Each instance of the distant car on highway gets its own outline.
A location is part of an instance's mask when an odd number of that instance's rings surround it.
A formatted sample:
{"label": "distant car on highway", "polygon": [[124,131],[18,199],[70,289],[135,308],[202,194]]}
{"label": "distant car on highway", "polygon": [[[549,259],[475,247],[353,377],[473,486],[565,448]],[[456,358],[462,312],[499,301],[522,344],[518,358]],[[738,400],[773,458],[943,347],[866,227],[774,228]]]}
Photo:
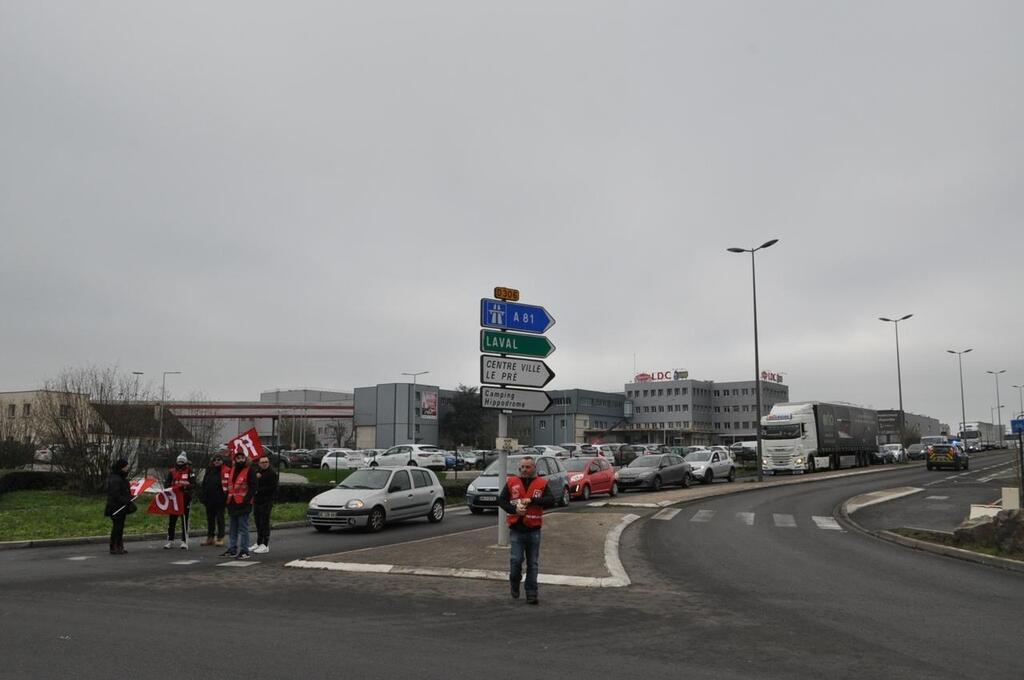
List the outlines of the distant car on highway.
{"label": "distant car on highway", "polygon": [[950,467],[957,471],[964,469],[969,469],[969,458],[967,453],[963,449],[956,445],[952,444],[931,444],[927,450],[926,467],[928,470],[939,469],[943,467]]}
{"label": "distant car on highway", "polygon": [[690,486],[692,466],[676,454],[654,454],[638,456],[627,466],[618,470],[616,474],[619,490],[623,492],[628,489],[641,488],[658,491],[665,485],[679,485],[685,488]]}
{"label": "distant car on highway", "polygon": [[917,444],[912,444],[907,450],[907,456],[909,460],[925,460],[927,448],[925,445],[919,443]]}
{"label": "distant car on highway", "polygon": [[401,467],[379,467],[356,470],[336,487],[318,495],[309,502],[306,515],[310,523],[318,532],[327,532],[333,527],[349,528],[364,527],[370,531],[380,531],[389,521],[421,517],[426,517],[431,524],[442,521],[445,514],[444,490],[434,472],[428,469]]}
{"label": "distant car on highway", "polygon": [[592,494],[606,493],[613,497],[617,495],[618,489],[613,466],[602,457],[576,457],[564,462],[567,473],[571,498],[589,500]]}
{"label": "distant car on highway", "polygon": [[895,462],[891,451],[879,445],[878,448],[871,455],[871,464],[886,464]]}
{"label": "distant car on highway", "polygon": [[894,463],[901,463],[907,461],[907,454],[902,444],[896,443],[892,444],[886,444],[881,447],[889,453]]}
{"label": "distant car on highway", "polygon": [[[519,460],[529,455],[535,459],[538,475],[546,478],[553,495],[558,499],[558,504],[563,507],[569,505],[571,497],[567,475],[562,459],[554,456],[528,453],[508,456],[508,470],[511,475],[518,472]],[[470,483],[466,493],[466,502],[472,514],[480,514],[486,509],[496,509],[498,497],[501,491],[498,482],[500,460],[496,459],[474,480]]]}
{"label": "distant car on highway", "polygon": [[684,457],[685,461],[691,465],[691,476],[705,484],[711,484],[717,478],[721,478],[731,482],[735,480],[735,465],[727,453],[711,449],[691,452]]}

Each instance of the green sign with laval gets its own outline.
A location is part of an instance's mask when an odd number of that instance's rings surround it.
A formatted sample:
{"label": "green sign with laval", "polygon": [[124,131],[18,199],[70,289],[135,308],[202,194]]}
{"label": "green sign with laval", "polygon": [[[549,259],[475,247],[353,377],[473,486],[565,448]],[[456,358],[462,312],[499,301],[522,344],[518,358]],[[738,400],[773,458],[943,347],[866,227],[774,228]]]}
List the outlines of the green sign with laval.
{"label": "green sign with laval", "polygon": [[550,355],[555,349],[554,345],[544,336],[495,331],[486,329],[481,331],[481,351],[491,353],[544,358]]}

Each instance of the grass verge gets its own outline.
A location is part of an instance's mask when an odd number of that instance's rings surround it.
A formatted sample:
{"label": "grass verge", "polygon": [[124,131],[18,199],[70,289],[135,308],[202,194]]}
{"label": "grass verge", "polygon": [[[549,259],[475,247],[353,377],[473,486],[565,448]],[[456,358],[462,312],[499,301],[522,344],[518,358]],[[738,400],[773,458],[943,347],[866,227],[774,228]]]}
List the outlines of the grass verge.
{"label": "grass verge", "polygon": [[[110,531],[111,521],[103,516],[105,497],[82,496],[61,491],[17,491],[0,495],[0,541],[29,540],[107,535]],[[141,534],[165,531],[168,523],[167,516],[149,515],[145,511],[150,499],[145,496],[137,501],[140,510],[126,518],[125,534]],[[305,519],[308,503],[279,503],[274,506],[272,518],[275,523]],[[206,526],[205,509],[199,502],[192,502],[190,528],[203,530]]]}
{"label": "grass verge", "polygon": [[905,537],[933,543],[940,545],[967,550],[987,555],[1024,561],[1024,553],[1006,553],[993,546],[989,546],[975,543],[957,543],[951,534],[917,529],[898,528],[891,531]]}

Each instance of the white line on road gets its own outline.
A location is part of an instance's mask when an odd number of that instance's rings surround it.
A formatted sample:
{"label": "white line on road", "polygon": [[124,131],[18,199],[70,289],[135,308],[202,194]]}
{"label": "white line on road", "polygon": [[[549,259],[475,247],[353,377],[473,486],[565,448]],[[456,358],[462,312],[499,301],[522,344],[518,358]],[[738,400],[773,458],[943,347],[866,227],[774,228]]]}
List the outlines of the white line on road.
{"label": "white line on road", "polygon": [[782,528],[795,528],[797,525],[793,515],[787,514],[773,514],[773,517],[775,526]]}
{"label": "white line on road", "polygon": [[657,520],[661,520],[668,521],[674,518],[681,510],[677,508],[671,509],[667,508],[660,511],[653,516],[652,519]]}
{"label": "white line on road", "polygon": [[842,528],[834,518],[822,516],[812,516],[812,519],[819,529],[828,530],[833,530],[842,531]]}
{"label": "white line on road", "polygon": [[219,567],[248,567],[253,566],[260,563],[259,562],[249,561],[241,561],[233,560],[229,562],[223,562],[217,565]]}
{"label": "white line on road", "polygon": [[755,513],[749,512],[737,512],[736,515],[737,520],[744,524],[748,526],[753,526],[755,518]]}
{"label": "white line on road", "polygon": [[173,561],[172,564],[177,565],[189,565],[198,563],[202,560],[196,559],[191,560],[185,560]]}
{"label": "white line on road", "polygon": [[82,561],[96,558],[93,556],[74,556],[66,558],[69,561]]}
{"label": "white line on road", "polygon": [[926,499],[924,500],[946,500],[950,497],[948,496],[929,496],[924,498]]}
{"label": "white line on road", "polygon": [[587,503],[588,507],[593,507],[597,508],[599,507],[603,507],[607,505],[607,501],[597,501],[593,502]]}
{"label": "white line on road", "polygon": [[715,514],[715,510],[700,510],[689,520],[692,522],[709,522],[713,518]]}

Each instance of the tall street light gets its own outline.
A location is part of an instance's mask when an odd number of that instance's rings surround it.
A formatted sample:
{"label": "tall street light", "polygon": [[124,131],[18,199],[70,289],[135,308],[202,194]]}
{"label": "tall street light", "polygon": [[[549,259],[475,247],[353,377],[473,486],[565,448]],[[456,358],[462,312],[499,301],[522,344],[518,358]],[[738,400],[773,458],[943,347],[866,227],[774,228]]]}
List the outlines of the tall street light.
{"label": "tall street light", "polygon": [[962,355],[971,352],[973,348],[969,348],[961,351],[947,350],[947,352],[958,356],[959,369],[962,412],[962,420],[959,434],[962,439],[966,426],[965,407],[962,363]]}
{"label": "tall street light", "polygon": [[914,314],[908,314],[898,319],[891,319],[884,317],[879,317],[880,321],[893,323],[895,330],[898,386],[899,404],[899,429],[900,443],[903,444],[904,426],[904,414],[902,396],[901,369],[900,362],[898,324],[912,317]]}
{"label": "tall street light", "polygon": [[1004,433],[1001,418],[1001,411],[1003,407],[1000,400],[998,375],[1006,372],[1006,368],[998,371],[985,371],[988,373],[993,375],[995,379],[997,413],[999,432],[999,440],[1000,448],[1002,448],[1004,441]]}
{"label": "tall street light", "polygon": [[410,412],[409,437],[412,443],[416,443],[415,436],[415,410],[414,406],[416,382],[418,376],[429,373],[429,371],[422,371],[418,372],[403,372],[402,375],[407,376],[411,376],[413,380],[410,395]]}
{"label": "tall street light", "polygon": [[757,313],[755,253],[759,250],[767,248],[777,243],[779,239],[772,239],[755,248],[747,249],[736,247],[727,248],[727,252],[738,253],[751,253],[753,302],[754,338],[755,366],[755,389],[757,418],[756,427],[757,473],[759,482],[763,481],[762,456],[761,415],[761,399]]}
{"label": "tall street light", "polygon": [[1019,418],[1024,418],[1024,385],[1014,385],[1013,388],[1018,389],[1019,393],[1020,401],[1020,405]]}
{"label": "tall street light", "polygon": [[166,384],[166,377],[169,375],[180,375],[181,371],[164,371],[162,377],[161,394],[159,412],[159,426],[158,446],[161,451],[163,447],[163,433],[164,411],[165,390]]}

